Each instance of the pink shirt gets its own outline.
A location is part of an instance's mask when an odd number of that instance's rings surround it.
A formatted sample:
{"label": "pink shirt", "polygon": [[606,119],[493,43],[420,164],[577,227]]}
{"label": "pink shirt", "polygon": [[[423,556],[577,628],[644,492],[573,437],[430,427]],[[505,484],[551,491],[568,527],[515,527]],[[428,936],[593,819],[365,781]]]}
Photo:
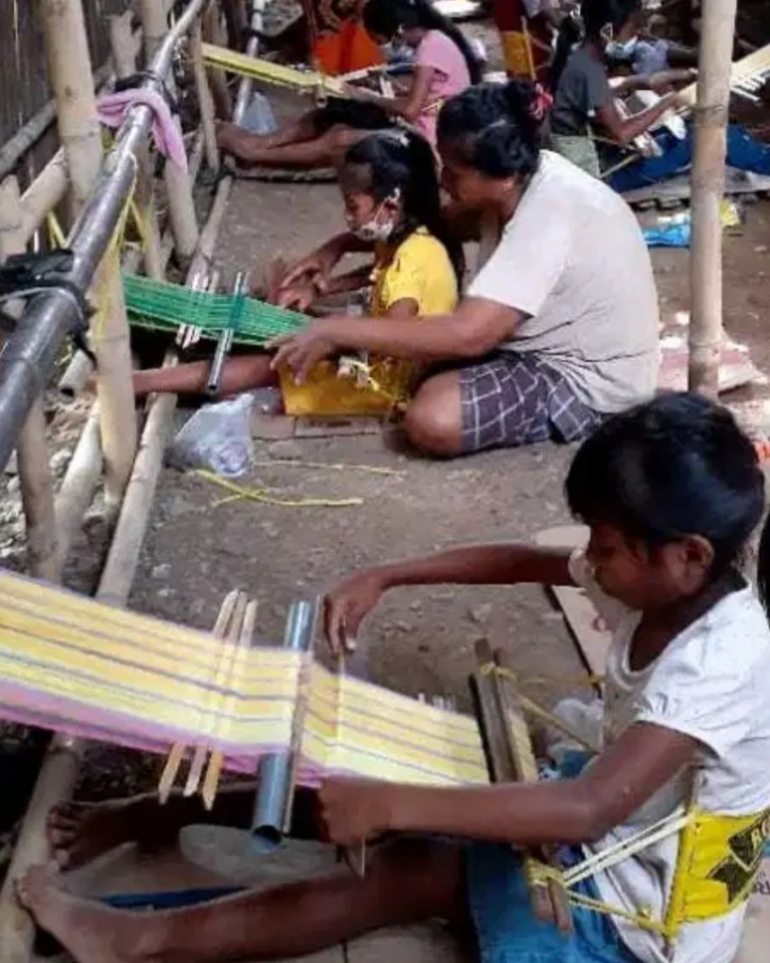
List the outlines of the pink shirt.
{"label": "pink shirt", "polygon": [[466,61],[459,47],[441,31],[431,29],[416,48],[414,63],[416,67],[430,67],[434,69],[427,102],[415,125],[435,148],[436,132],[438,111],[443,101],[461,92],[470,85],[470,75]]}

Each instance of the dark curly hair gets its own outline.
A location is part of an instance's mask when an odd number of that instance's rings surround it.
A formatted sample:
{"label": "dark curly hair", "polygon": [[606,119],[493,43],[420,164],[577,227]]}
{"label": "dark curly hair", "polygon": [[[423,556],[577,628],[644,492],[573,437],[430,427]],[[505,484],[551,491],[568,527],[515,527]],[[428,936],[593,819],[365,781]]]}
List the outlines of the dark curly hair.
{"label": "dark curly hair", "polygon": [[429,30],[437,30],[443,33],[458,47],[466,62],[472,85],[482,80],[482,70],[481,65],[465,35],[457,26],[444,16],[427,0],[369,0],[363,11],[363,23],[368,33],[392,40],[398,33],[400,29],[413,29],[417,27]]}
{"label": "dark curly hair", "polygon": [[526,179],[536,170],[539,161],[541,119],[537,108],[541,93],[535,84],[522,80],[513,80],[505,84],[482,84],[469,88],[447,101],[440,112],[438,122],[438,140],[458,151],[466,164],[491,178],[506,178],[516,174]]}
{"label": "dark curly hair", "polygon": [[[566,482],[566,497],[572,513],[587,524],[608,523],[653,548],[693,534],[709,540],[715,553],[710,577],[719,578],[735,563],[762,515],[765,501],[764,481],[755,449],[727,409],[698,395],[670,393],[608,419],[580,448],[571,465]],[[764,576],[759,583],[767,588],[770,583],[770,536],[765,536]]]}
{"label": "dark curly hair", "polygon": [[462,277],[464,266],[462,247],[452,238],[445,225],[441,212],[440,191],[433,150],[426,140],[417,133],[401,129],[373,133],[354,144],[346,152],[340,176],[341,184],[352,175],[357,189],[369,194],[378,202],[386,200],[399,190],[405,217],[391,240],[400,244],[422,225],[447,249],[459,282]]}

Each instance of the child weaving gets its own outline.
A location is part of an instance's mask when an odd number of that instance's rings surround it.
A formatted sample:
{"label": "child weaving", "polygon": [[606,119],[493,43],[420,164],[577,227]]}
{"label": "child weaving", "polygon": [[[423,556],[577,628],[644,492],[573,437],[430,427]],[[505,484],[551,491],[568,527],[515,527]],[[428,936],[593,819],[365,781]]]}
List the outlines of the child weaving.
{"label": "child weaving", "polygon": [[[339,176],[349,233],[328,243],[332,246],[343,243],[347,253],[374,253],[374,263],[331,281],[322,291],[326,295],[361,289],[371,282],[370,311],[379,317],[399,319],[452,312],[458,299],[461,254],[444,237],[440,211],[439,189],[431,149],[421,137],[403,130],[372,134],[349,149]],[[341,377],[336,362],[320,362],[301,386],[294,384],[291,375],[281,372],[280,379],[287,413],[325,415],[378,413],[406,400],[415,369],[411,362],[380,358],[371,361],[371,379],[360,384],[355,372]],[[159,392],[202,394],[209,373],[209,361],[136,372],[133,385],[137,395]],[[226,396],[279,382],[267,353],[251,353],[231,358],[225,366],[220,393]],[[306,308],[322,293],[309,280],[297,289],[282,292],[282,302]]]}
{"label": "child weaving", "polygon": [[[482,960],[491,963],[617,963],[622,962],[729,963],[738,947],[746,894],[762,849],[761,815],[770,805],[770,635],[764,613],[737,567],[741,551],[763,512],[764,488],[754,449],[726,410],[694,396],[670,395],[610,418],[581,446],[569,471],[565,490],[572,513],[591,528],[588,548],[573,554],[505,544],[469,547],[358,574],[327,597],[327,632],[334,647],[345,646],[388,587],[435,583],[516,585],[522,583],[584,586],[615,631],[606,669],[602,751],[577,777],[535,784],[431,789],[329,776],[318,791],[320,815],[327,838],[342,845],[403,831],[374,849],[365,880],[341,872],[260,892],[249,892],[202,907],[137,916],[71,898],[46,869],[34,869],[20,885],[20,896],[42,926],[52,931],[80,963],[123,963],[157,960],[191,963],[300,956],[378,927],[436,917],[475,924]],[[562,866],[569,866],[687,807],[724,818],[743,816],[751,831],[722,830],[715,852],[709,850],[711,909],[698,922],[685,922],[668,947],[654,930],[576,905],[571,936],[533,920],[515,846],[560,843]],[[66,865],[130,838],[161,840],[202,815],[199,803],[177,796],[165,811],[149,797],[105,807],[66,807],[52,815],[49,831],[56,855]],[[652,921],[664,918],[676,870],[680,836],[674,834],[610,866],[572,891]],[[252,811],[247,787],[224,792],[211,819],[246,824]],[[770,536],[764,531],[758,578],[764,591],[770,584]],[[302,793],[299,802],[303,817],[311,795]]]}

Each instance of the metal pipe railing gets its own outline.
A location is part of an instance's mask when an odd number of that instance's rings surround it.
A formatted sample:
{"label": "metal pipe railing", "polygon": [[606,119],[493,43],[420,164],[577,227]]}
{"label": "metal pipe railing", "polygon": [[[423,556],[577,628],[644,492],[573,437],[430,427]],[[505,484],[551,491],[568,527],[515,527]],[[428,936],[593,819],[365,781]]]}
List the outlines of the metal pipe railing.
{"label": "metal pipe railing", "polygon": [[[0,356],[0,464],[6,463],[16,445],[18,436],[33,402],[44,388],[47,377],[56,362],[62,343],[80,321],[75,303],[66,293],[53,292],[35,298],[28,306]],[[68,280],[84,291],[90,287],[97,269],[108,249],[124,208],[133,188],[137,166],[137,154],[150,132],[153,121],[152,111],[146,106],[138,105],[130,110],[118,134],[114,148],[106,159],[98,182],[76,222],[71,233],[71,245],[75,258]],[[142,85],[144,89],[161,91],[163,82],[171,70],[175,46],[191,28],[210,0],[191,0],[184,13],[173,26],[151,63],[150,74]]]}

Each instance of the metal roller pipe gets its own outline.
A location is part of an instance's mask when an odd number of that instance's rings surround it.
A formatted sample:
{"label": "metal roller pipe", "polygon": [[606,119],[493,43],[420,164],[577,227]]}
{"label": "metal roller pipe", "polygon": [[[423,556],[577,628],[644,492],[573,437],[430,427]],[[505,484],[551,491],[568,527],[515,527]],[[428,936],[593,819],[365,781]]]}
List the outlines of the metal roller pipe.
{"label": "metal roller pipe", "polygon": [[[0,356],[0,464],[5,464],[16,445],[17,439],[33,401],[43,389],[64,340],[81,322],[72,296],[54,291],[31,300]],[[97,269],[108,248],[134,184],[138,152],[149,135],[153,120],[152,110],[145,106],[136,106],[130,110],[118,134],[115,146],[105,161],[99,180],[76,222],[71,235],[71,246],[76,259],[67,279],[85,291],[90,287]],[[170,71],[176,44],[190,29],[209,0],[191,0],[185,12],[170,31],[151,65],[152,76],[143,81],[143,88],[161,91],[163,81]]]}
{"label": "metal roller pipe", "polygon": [[[261,852],[269,852],[279,845],[283,835],[288,831],[293,797],[296,760],[294,750],[290,750],[265,756],[260,762],[258,768],[259,784],[256,793],[251,833],[255,848]],[[317,602],[300,601],[294,604],[289,611],[283,647],[289,651],[309,652],[314,638],[318,608]]]}

